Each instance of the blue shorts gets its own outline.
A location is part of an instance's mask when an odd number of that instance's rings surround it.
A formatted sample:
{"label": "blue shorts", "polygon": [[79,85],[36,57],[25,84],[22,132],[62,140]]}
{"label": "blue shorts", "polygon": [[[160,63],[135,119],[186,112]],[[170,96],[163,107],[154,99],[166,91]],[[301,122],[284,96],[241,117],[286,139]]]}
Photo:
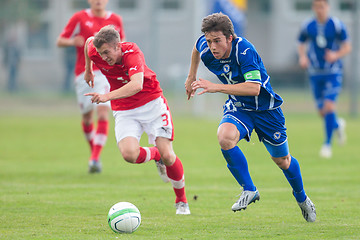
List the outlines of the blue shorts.
{"label": "blue shorts", "polygon": [[251,136],[253,129],[257,133],[259,141],[263,142],[272,157],[282,157],[287,156],[289,152],[287,138],[285,123],[285,118],[282,111],[280,107],[273,110],[261,111],[248,111],[244,110],[234,107],[230,107],[229,100],[224,106],[224,114],[222,119],[220,125],[225,122],[234,124],[237,128],[240,133],[239,141],[244,138],[248,141],[250,141]]}
{"label": "blue shorts", "polygon": [[330,75],[320,75],[310,76],[310,81],[314,97],[315,98],[318,109],[322,108],[325,100],[330,100],[334,102],[336,101],[342,87],[342,75],[340,74],[332,74]]}

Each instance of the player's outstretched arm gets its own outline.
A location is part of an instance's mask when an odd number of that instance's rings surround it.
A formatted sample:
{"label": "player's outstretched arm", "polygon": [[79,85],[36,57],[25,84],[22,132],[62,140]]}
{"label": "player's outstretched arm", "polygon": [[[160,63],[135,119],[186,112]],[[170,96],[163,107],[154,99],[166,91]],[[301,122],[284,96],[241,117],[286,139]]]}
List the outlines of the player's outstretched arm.
{"label": "player's outstretched arm", "polygon": [[58,47],[68,47],[72,46],[77,47],[81,47],[83,46],[85,41],[83,37],[79,35],[76,36],[72,38],[58,37],[57,41],[56,43]]}
{"label": "player's outstretched arm", "polygon": [[91,39],[92,41],[93,37],[91,37],[87,39],[84,47],[85,65],[84,79],[90,87],[94,88],[94,75],[93,71],[92,62],[88,54],[88,45]]}
{"label": "player's outstretched arm", "polygon": [[194,81],[196,81],[197,70],[200,62],[200,54],[197,50],[195,46],[193,47],[191,58],[191,63],[188,76],[185,82],[185,88],[188,100],[192,97],[194,96],[196,89],[194,90],[192,86],[191,86]]}
{"label": "player's outstretched arm", "polygon": [[299,63],[300,67],[304,69],[306,69],[307,68],[309,64],[309,60],[306,53],[306,44],[304,43],[299,43],[298,47]]}
{"label": "player's outstretched arm", "polygon": [[217,84],[201,78],[199,78],[199,80],[192,83],[191,85],[193,90],[195,91],[200,88],[203,89],[203,90],[197,94],[201,95],[205,93],[214,93],[218,92],[231,95],[240,96],[258,96],[260,92],[261,85],[260,82],[246,82],[235,84]]}

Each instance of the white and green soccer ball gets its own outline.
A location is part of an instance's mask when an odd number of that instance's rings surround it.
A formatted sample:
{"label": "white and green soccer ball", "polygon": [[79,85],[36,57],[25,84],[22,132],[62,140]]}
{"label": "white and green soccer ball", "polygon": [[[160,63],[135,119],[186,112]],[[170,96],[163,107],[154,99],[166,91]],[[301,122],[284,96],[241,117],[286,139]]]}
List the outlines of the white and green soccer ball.
{"label": "white and green soccer ball", "polygon": [[112,206],[109,211],[108,216],[108,223],[110,227],[114,232],[119,233],[131,233],[133,232],[140,226],[141,222],[141,216],[140,212],[137,207],[133,204],[128,202],[119,202]]}

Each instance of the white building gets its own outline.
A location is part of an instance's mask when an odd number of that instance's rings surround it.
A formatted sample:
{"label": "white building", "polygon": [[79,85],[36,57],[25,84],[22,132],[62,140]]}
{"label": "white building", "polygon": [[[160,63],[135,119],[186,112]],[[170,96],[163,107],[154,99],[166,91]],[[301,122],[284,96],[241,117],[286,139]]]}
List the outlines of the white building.
{"label": "white building", "polygon": [[[196,39],[200,34],[201,19],[208,14],[207,10],[204,6],[210,1],[204,0],[109,0],[108,9],[122,16],[127,40],[137,43],[143,51],[148,64],[157,73],[161,83],[164,88],[175,85],[183,86],[189,65],[191,51]],[[18,0],[18,2],[27,2],[33,9],[37,9],[37,22],[27,21],[22,21],[16,24],[19,34],[23,51],[19,77],[19,87],[21,91],[60,91],[63,83],[65,74],[63,60],[64,50],[57,48],[55,42],[66,23],[75,11],[88,7],[87,0]],[[254,44],[262,57],[275,85],[278,78],[279,83],[292,85],[297,81],[304,82],[304,74],[297,65],[296,46],[297,35],[302,21],[312,15],[311,8],[311,0],[248,0],[246,37]],[[352,0],[330,0],[333,14],[340,17],[347,24],[351,36],[352,28]],[[0,76],[0,90],[5,88],[7,79],[6,72],[3,67]],[[6,33],[0,37],[0,41],[4,41]],[[2,14],[6,13],[6,9],[0,12]],[[22,9],[23,12],[29,9]]]}

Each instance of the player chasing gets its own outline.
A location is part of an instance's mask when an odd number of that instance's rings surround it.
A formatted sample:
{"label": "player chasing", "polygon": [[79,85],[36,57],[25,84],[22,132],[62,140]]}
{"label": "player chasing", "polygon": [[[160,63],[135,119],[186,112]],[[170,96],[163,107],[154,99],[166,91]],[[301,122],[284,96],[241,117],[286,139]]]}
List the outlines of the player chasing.
{"label": "player chasing", "polygon": [[[86,64],[85,65],[85,79],[91,88],[95,86],[92,66],[92,62],[97,66],[106,77],[109,83],[111,88],[109,93],[90,92],[84,95],[91,96],[91,102],[98,104],[110,101],[115,121],[115,133],[118,146],[121,153],[126,162],[138,164],[145,163],[151,160],[155,160],[160,174],[163,180],[171,182],[176,196],[175,204],[176,210],[176,214],[190,214],[189,206],[187,202],[185,191],[185,187],[184,172],[182,163],[173,150],[172,143],[174,136],[174,131],[171,114],[166,99],[164,98],[162,90],[154,72],[145,63],[144,55],[135,43],[125,42],[121,42],[119,33],[111,26],[105,26],[94,37],[87,40],[84,48]],[[157,145],[153,147],[140,147],[139,141],[144,131],[149,137],[149,143]]]}
{"label": "player chasing", "polygon": [[[109,0],[88,0],[90,8],[75,13],[70,19],[57,40],[57,46],[62,47],[76,46],[77,56],[75,70],[75,87],[78,103],[82,116],[82,127],[84,135],[90,146],[91,154],[88,164],[89,169],[89,173],[97,173],[101,172],[102,168],[100,160],[100,154],[107,140],[108,130],[108,122],[110,107],[110,103],[102,103],[98,105],[91,103],[90,98],[83,95],[91,91],[96,91],[100,93],[105,93],[109,91],[109,85],[105,77],[95,65],[94,68],[94,75],[95,89],[91,90],[84,80],[84,68],[85,64],[84,51],[84,44],[86,39],[99,31],[101,27],[109,24],[114,25],[119,32],[122,41],[126,40],[121,17],[105,9]],[[97,114],[97,126],[95,131],[93,116],[95,109]]]}
{"label": "player chasing", "polygon": [[[325,140],[320,152],[320,157],[329,158],[333,155],[331,146],[332,138],[334,132],[338,133],[339,144],[342,145],[346,142],[345,127],[345,123],[344,119],[338,118],[336,112],[336,101],[342,87],[342,62],[341,58],[350,53],[352,48],[350,43],[345,25],[338,18],[328,16],[330,8],[328,0],[313,0],[312,7],[315,17],[309,20],[304,23],[300,32],[298,49],[299,57],[299,63],[302,68],[307,68],[314,97],[315,98],[319,114],[323,118],[325,129]],[[306,48],[307,42],[309,42],[309,46],[308,51]]]}
{"label": "player chasing", "polygon": [[[204,18],[202,22],[202,29],[203,35],[199,37],[192,51],[190,70],[184,86],[189,99],[194,96],[197,89],[203,89],[198,95],[217,92],[228,94],[229,98],[224,105],[224,114],[219,126],[217,134],[222,153],[233,176],[243,189],[239,198],[232,206],[233,211],[245,210],[248,205],[260,199],[260,194],[253,182],[250,175],[246,158],[237,144],[242,139],[249,141],[253,130],[257,133],[259,140],[264,144],[272,159],[283,172],[293,190],[293,194],[299,206],[306,221],[314,222],[316,218],[315,206],[305,193],[299,163],[289,152],[284,116],[280,107],[283,101],[281,97],[273,91],[264,65],[254,46],[248,40],[235,36],[233,25],[229,17],[221,13],[215,13]],[[197,79],[197,70],[201,59],[205,66],[218,77],[223,84],[216,84],[201,78]]]}

